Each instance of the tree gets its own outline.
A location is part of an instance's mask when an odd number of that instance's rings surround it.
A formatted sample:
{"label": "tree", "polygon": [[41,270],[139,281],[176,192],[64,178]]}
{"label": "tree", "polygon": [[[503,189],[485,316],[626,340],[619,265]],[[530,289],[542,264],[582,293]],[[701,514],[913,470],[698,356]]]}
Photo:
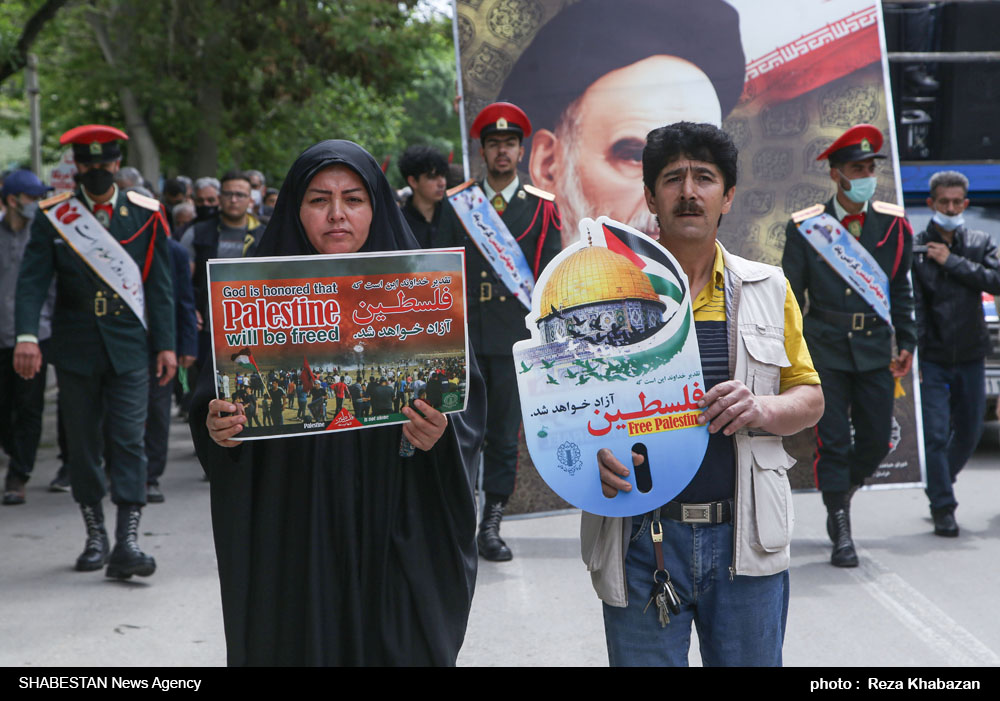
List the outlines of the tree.
{"label": "tree", "polygon": [[416,0],[348,0],[330,3],[313,0],[218,0],[210,3],[194,0],[95,0],[71,3],[39,41],[42,88],[45,99],[46,144],[53,149],[60,132],[77,124],[96,121],[122,125],[132,136],[127,159],[155,183],[160,172],[213,175],[230,166],[255,167],[272,176],[283,173],[299,150],[322,138],[353,137],[375,153],[395,146],[405,121],[404,103],[412,78],[411,67],[429,41],[428,33],[410,19]]}
{"label": "tree", "polygon": [[29,51],[42,30],[49,21],[53,19],[61,7],[66,4],[67,0],[47,0],[40,5],[36,3],[9,3],[0,17],[0,84],[13,75],[21,71],[26,64]]}

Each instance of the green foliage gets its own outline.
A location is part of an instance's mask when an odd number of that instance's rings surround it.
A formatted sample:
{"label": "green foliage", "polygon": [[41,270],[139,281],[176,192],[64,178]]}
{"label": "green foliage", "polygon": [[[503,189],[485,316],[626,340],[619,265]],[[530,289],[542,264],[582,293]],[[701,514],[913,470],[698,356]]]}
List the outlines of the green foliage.
{"label": "green foliage", "polygon": [[[82,123],[101,122],[132,129],[126,122],[121,89],[129,88],[158,149],[164,174],[214,175],[233,166],[263,170],[270,182],[279,181],[296,155],[309,145],[325,138],[350,138],[370,150],[378,160],[399,154],[409,143],[429,143],[446,152],[459,148],[458,120],[450,105],[455,92],[450,20],[420,18],[413,12],[417,0],[345,0],[337,2],[310,0],[76,0],[67,4],[45,28],[34,49],[39,56],[45,159],[53,161],[61,150],[57,142],[62,131]],[[15,21],[6,21],[40,3],[23,0],[0,5],[0,51]],[[104,30],[114,63],[111,67],[96,37]],[[14,132],[23,129],[24,120],[4,120],[4,128]],[[13,96],[5,84],[0,97],[0,111]],[[7,8],[19,4],[21,13]]]}

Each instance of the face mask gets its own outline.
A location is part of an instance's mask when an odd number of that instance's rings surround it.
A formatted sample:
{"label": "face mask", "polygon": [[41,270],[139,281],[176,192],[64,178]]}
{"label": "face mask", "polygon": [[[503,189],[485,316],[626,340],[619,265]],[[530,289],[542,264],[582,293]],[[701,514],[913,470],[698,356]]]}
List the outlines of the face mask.
{"label": "face mask", "polygon": [[89,194],[100,196],[108,192],[112,187],[114,183],[114,174],[102,168],[93,168],[84,173],[77,173],[74,177],[84,188]]}
{"label": "face mask", "polygon": [[954,216],[948,216],[936,210],[931,220],[941,228],[947,231],[953,231],[955,230],[964,224],[964,215],[960,213]]}
{"label": "face mask", "polygon": [[33,201],[25,204],[21,204],[18,208],[18,211],[21,217],[27,220],[32,220],[38,210],[38,203]]}
{"label": "face mask", "polygon": [[196,213],[196,218],[200,221],[208,219],[217,215],[219,211],[219,205],[201,205],[195,207]]}
{"label": "face mask", "polygon": [[873,176],[872,177],[858,178],[850,181],[851,189],[845,191],[845,195],[853,202],[861,204],[871,199],[875,192],[877,185],[877,178]]}
{"label": "face mask", "polygon": [[255,208],[259,208],[261,204],[262,198],[261,194],[259,190],[253,189],[250,194],[253,204]]}

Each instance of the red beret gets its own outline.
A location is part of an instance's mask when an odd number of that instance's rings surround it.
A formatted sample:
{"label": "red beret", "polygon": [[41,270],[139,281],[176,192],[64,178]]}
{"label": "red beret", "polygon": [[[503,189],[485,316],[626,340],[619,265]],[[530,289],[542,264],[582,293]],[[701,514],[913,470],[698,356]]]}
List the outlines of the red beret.
{"label": "red beret", "polygon": [[482,139],[493,133],[510,132],[517,134],[523,139],[529,137],[532,130],[530,122],[524,112],[514,104],[506,102],[496,102],[484,108],[478,115],[471,126],[470,133],[471,137]]}
{"label": "red beret", "polygon": [[818,156],[816,160],[828,159],[839,163],[863,160],[874,158],[886,158],[886,156],[878,153],[883,145],[883,135],[877,127],[869,124],[860,124],[852,127],[846,131]]}

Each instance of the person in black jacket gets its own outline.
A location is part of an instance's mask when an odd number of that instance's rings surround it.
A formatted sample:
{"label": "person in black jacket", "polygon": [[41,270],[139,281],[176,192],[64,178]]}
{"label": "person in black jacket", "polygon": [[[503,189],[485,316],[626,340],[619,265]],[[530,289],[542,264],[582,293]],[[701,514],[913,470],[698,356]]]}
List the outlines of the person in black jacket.
{"label": "person in black jacket", "polygon": [[400,160],[399,167],[400,172],[412,190],[412,194],[402,206],[401,210],[420,246],[427,249],[440,223],[442,207],[441,203],[445,195],[446,175],[448,171],[448,163],[445,157],[435,149],[425,146],[410,146],[404,152]]}
{"label": "person in black jacket", "polygon": [[976,448],[983,426],[985,409],[984,362],[990,342],[982,308],[981,293],[1000,294],[1000,271],[996,245],[987,233],[965,229],[963,213],[969,203],[967,178],[959,172],[943,171],[933,175],[929,184],[928,206],[934,210],[932,222],[915,237],[912,272],[920,356],[921,395],[927,475],[927,494],[934,523],[934,534],[946,537],[958,537],[959,529],[954,514],[957,504],[953,488],[957,475]]}

